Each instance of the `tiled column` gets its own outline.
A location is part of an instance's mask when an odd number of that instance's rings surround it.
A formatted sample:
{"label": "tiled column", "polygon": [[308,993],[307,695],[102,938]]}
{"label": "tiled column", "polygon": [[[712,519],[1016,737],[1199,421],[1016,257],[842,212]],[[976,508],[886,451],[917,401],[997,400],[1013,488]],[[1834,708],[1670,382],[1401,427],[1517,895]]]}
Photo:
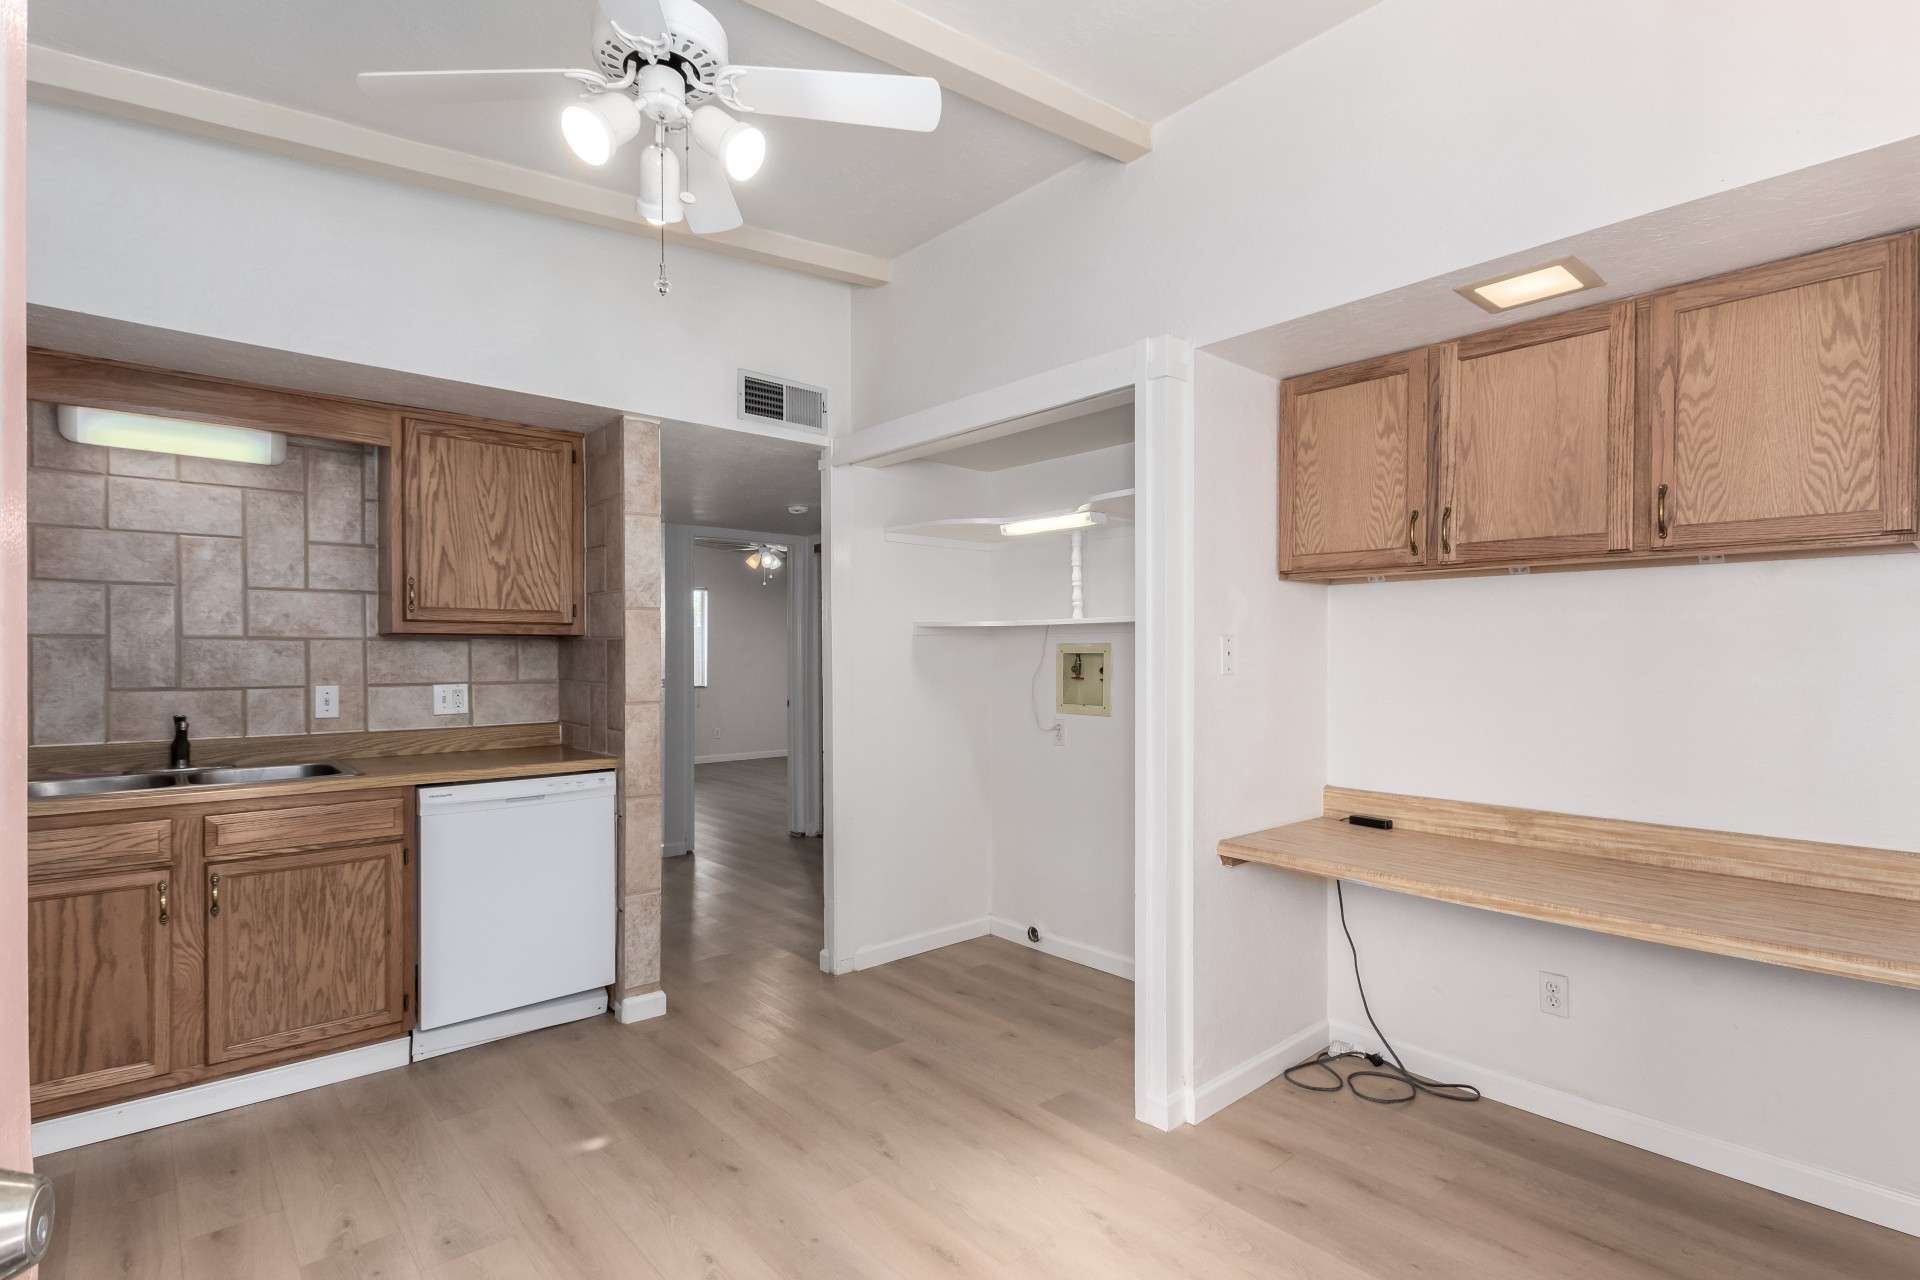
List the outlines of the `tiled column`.
{"label": "tiled column", "polygon": [[620,700],[617,716],[621,729],[609,742],[622,756],[622,791],[621,952],[617,979],[623,1021],[652,1016],[663,1009],[662,999],[643,997],[660,989],[660,898],[662,802],[662,645],[661,598],[663,571],[659,422],[630,416],[623,419],[618,444],[622,482],[617,560],[610,558],[609,577],[617,563],[621,582],[621,641],[613,648],[618,662],[607,685],[609,700]]}

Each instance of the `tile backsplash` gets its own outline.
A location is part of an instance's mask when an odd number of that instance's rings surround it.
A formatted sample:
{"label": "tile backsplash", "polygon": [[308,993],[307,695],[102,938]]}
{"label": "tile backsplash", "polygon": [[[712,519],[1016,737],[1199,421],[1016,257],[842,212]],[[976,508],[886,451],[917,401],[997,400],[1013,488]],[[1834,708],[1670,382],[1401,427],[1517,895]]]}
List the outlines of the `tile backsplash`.
{"label": "tile backsplash", "polygon": [[[171,737],[171,715],[188,714],[199,738],[550,722],[559,719],[560,646],[556,639],[379,637],[377,626],[378,456],[374,448],[293,440],[281,465],[257,466],[73,444],[57,434],[51,405],[32,405],[28,509],[31,555],[29,606],[32,743],[38,745],[158,740]],[[470,683],[470,713],[436,717],[430,696],[432,683]],[[311,719],[312,685],[340,686],[338,719]]]}

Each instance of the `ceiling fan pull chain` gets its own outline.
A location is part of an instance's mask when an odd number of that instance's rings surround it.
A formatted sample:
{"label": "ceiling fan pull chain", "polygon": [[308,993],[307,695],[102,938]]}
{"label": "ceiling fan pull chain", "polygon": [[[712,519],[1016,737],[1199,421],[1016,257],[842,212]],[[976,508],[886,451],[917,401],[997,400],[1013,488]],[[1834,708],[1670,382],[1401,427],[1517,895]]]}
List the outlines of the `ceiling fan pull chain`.
{"label": "ceiling fan pull chain", "polygon": [[[656,282],[656,291],[663,299],[670,294],[671,285],[666,275],[666,228],[665,211],[664,207],[659,211],[662,215],[659,231],[659,264]],[[661,184],[660,189],[664,198],[665,186],[665,160],[666,156],[664,127],[656,127],[656,145],[659,151],[660,178]]]}

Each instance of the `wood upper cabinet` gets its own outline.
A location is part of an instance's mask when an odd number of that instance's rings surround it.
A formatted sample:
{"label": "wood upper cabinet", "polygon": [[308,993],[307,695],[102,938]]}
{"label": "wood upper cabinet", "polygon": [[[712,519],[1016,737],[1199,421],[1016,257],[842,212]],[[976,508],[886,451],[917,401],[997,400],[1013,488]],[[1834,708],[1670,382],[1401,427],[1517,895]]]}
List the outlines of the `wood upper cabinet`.
{"label": "wood upper cabinet", "polygon": [[172,1014],[170,997],[177,886],[173,879],[170,823],[148,821],[38,830],[29,834],[29,881],[27,897],[28,1021],[31,1102],[35,1108],[66,1098],[163,1076],[171,1069]]}
{"label": "wood upper cabinet", "polygon": [[1629,550],[1635,397],[1633,307],[1625,303],[1567,313],[1445,344],[1435,353],[1439,495],[1433,535],[1440,564],[1461,564],[1587,556]]}
{"label": "wood upper cabinet", "polygon": [[584,632],[584,495],[580,437],[574,433],[466,421],[407,417],[383,473],[389,544],[383,569],[385,631],[473,634],[580,634]]}
{"label": "wood upper cabinet", "polygon": [[393,842],[340,849],[211,860],[206,863],[206,1011],[208,1062],[213,1063],[302,1046],[406,1021],[410,1011],[402,1004],[411,985],[405,919],[407,904],[404,845]]}
{"label": "wood upper cabinet", "polygon": [[1860,540],[1915,530],[1916,235],[1907,233],[1682,286],[1646,300],[1644,354],[1650,436],[1647,506],[1639,518],[1653,550]]}
{"label": "wood upper cabinet", "polygon": [[1395,569],[1428,564],[1430,542],[1428,353],[1425,349],[1290,379],[1282,384],[1280,399],[1279,569],[1282,574]]}

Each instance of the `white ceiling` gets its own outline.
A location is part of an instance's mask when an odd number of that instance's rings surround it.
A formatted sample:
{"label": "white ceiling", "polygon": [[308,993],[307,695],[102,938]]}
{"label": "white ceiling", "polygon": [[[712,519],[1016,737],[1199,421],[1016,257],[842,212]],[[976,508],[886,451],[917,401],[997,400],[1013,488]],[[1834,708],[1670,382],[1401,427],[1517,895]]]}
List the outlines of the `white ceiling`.
{"label": "white ceiling", "polygon": [[1375,4],[1379,0],[1081,0],[901,0],[905,4],[1046,71],[1078,89],[1145,121],[1156,122]]}
{"label": "white ceiling", "polygon": [[[820,530],[821,448],[725,429],[670,421],[662,427],[662,472],[663,518],[667,523],[725,528],[753,532],[811,534]],[[788,505],[803,504],[809,509],[801,515],[788,514]]]}
{"label": "white ceiling", "polygon": [[[362,124],[375,129],[623,191],[637,191],[635,146],[602,170],[578,162],[560,141],[556,117],[572,91],[558,80],[551,101],[433,105],[369,99],[353,83],[357,71],[588,65],[594,0],[204,0],[33,0],[29,39],[60,50]],[[762,120],[771,148],[763,173],[737,189],[749,225],[887,257],[901,253],[1089,156],[1079,147],[948,92],[939,129],[931,136],[782,119]],[[1145,119],[1159,118],[1365,8],[1375,0],[1085,0],[1073,4],[1021,0],[906,0],[915,7]],[[866,71],[893,70],[736,0],[703,0],[727,31],[733,59],[743,62]]]}

